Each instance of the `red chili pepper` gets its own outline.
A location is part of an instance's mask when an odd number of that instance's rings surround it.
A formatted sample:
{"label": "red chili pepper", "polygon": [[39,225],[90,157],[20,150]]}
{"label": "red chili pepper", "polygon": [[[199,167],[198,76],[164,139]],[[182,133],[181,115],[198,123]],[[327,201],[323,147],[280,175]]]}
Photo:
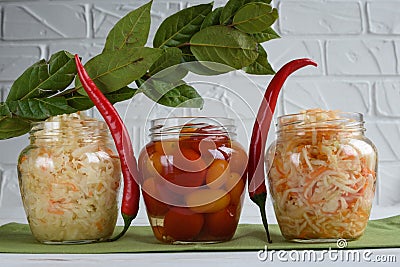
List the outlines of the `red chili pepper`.
{"label": "red chili pepper", "polygon": [[267,235],[267,239],[269,243],[272,243],[269,232],[265,209],[267,193],[265,181],[264,161],[265,147],[270,124],[274,113],[279,93],[288,76],[297,70],[308,65],[318,66],[317,64],[309,59],[305,58],[291,61],[282,67],[275,75],[271,81],[266,91],[260,107],[257,116],[253,129],[250,145],[248,164],[248,189],[251,200],[259,206],[263,224]]}
{"label": "red chili pepper", "polygon": [[137,163],[134,155],[132,146],[128,132],[121,118],[115,108],[98,88],[91,78],[90,78],[79,59],[78,55],[75,55],[75,61],[79,77],[83,87],[92,101],[98,109],[108,126],[112,135],[117,150],[120,158],[121,168],[124,180],[123,199],[122,197],[121,211],[124,222],[124,227],[121,233],[106,241],[115,241],[124,235],[129,228],[132,221],[137,215],[139,208],[139,201],[140,195],[139,186],[135,179],[138,175]]}

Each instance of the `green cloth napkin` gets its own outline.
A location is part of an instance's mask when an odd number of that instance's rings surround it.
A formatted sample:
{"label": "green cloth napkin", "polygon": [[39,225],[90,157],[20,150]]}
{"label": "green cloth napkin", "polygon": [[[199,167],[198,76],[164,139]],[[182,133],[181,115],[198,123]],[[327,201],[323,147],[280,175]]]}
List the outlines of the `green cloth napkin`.
{"label": "green cloth napkin", "polygon": [[[113,253],[168,252],[203,251],[258,251],[264,249],[266,244],[269,250],[317,249],[338,249],[336,243],[325,243],[309,244],[288,242],[284,240],[277,225],[270,225],[271,236],[273,241],[273,244],[267,244],[264,230],[262,225],[250,224],[240,224],[232,241],[213,244],[173,245],[161,243],[155,239],[149,226],[132,226],[124,237],[117,241],[112,242],[72,245],[49,245],[41,244],[34,239],[29,229],[28,225],[13,223],[0,226],[0,253],[55,253],[60,254],[64,253],[79,254]],[[373,220],[369,222],[365,233],[361,238],[355,241],[349,241],[346,247],[351,249],[362,248],[395,248],[400,247],[400,216],[387,218],[378,220]],[[117,230],[121,230],[119,226]]]}

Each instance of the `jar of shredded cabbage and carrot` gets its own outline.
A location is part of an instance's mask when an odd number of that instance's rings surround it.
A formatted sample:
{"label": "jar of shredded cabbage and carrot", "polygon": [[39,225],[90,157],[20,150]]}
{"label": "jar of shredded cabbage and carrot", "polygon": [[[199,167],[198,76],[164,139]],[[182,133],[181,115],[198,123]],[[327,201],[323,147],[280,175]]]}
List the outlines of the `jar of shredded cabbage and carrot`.
{"label": "jar of shredded cabbage and carrot", "polygon": [[353,240],[359,238],[363,233],[367,225],[374,196],[376,182],[377,162],[377,151],[374,145],[364,134],[365,130],[362,114],[316,109],[279,117],[277,124],[277,138],[267,151],[267,162],[269,186],[272,197],[276,216],[281,232],[287,240],[303,242],[331,242],[340,239]]}
{"label": "jar of shredded cabbage and carrot", "polygon": [[138,166],[141,177],[141,188],[148,216],[154,235],[159,241],[167,243],[199,243],[220,242],[230,240],[233,236],[237,227],[240,216],[244,194],[246,179],[247,154],[241,145],[235,140],[236,134],[236,128],[232,119],[224,118],[189,117],[176,117],[172,118],[158,119],[152,121],[151,134],[151,140],[141,151],[138,162]]}
{"label": "jar of shredded cabbage and carrot", "polygon": [[18,165],[19,184],[24,207],[32,234],[40,242],[49,244],[70,243],[88,243],[103,240],[109,238],[114,230],[118,214],[117,201],[121,177],[119,156],[114,152],[113,143],[109,136],[107,125],[103,122],[77,114],[52,117],[43,122],[34,123],[30,135],[30,145],[23,150],[20,155]]}

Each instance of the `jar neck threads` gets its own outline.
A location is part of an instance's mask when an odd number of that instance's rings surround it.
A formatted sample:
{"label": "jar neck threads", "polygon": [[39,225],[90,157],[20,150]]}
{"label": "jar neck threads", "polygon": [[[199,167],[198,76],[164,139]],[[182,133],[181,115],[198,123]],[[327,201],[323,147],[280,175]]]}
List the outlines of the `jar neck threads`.
{"label": "jar neck threads", "polygon": [[50,121],[36,122],[32,124],[32,128],[30,132],[30,144],[45,143],[60,143],[68,145],[68,144],[75,143],[81,144],[97,142],[99,141],[104,142],[111,142],[107,125],[103,122],[92,119],[84,119],[86,120],[56,121]]}
{"label": "jar neck threads", "polygon": [[171,139],[181,137],[197,135],[214,137],[223,136],[229,136],[231,140],[234,140],[236,136],[236,127],[233,119],[220,117],[173,117],[169,118],[164,118],[156,119],[151,121],[150,136],[153,141],[156,141],[166,139]]}
{"label": "jar neck threads", "polygon": [[277,135],[286,134],[296,134],[313,131],[324,132],[333,132],[338,134],[342,133],[351,135],[364,134],[365,130],[363,116],[361,113],[351,112],[342,112],[325,110],[321,110],[308,110],[304,112],[296,114],[285,115],[278,118],[277,127]]}

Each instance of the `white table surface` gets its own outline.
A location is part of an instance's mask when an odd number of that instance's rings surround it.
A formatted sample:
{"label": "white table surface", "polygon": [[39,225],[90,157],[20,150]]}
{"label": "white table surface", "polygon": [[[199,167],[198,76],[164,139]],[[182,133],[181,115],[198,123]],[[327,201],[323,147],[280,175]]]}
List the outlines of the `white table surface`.
{"label": "white table surface", "polygon": [[[400,266],[400,249],[371,249],[367,250],[352,250],[353,252],[360,253],[360,261],[348,261],[339,259],[331,261],[326,253],[322,262],[318,261],[322,256],[320,251],[316,251],[317,261],[302,261],[296,262],[290,260],[288,255],[282,256],[289,261],[280,261],[275,254],[272,262],[270,259],[261,262],[258,258],[258,252],[254,251],[250,252],[196,252],[174,253],[158,253],[116,254],[16,254],[0,253],[0,267],[32,266],[49,267],[77,266],[114,267],[121,267],[125,266],[134,267],[150,265],[147,267],[170,266],[182,266],[186,267],[197,266],[201,267],[210,266],[281,266],[291,264],[298,266],[314,266],[322,264],[332,266]],[[400,205],[384,208],[372,209],[371,216],[372,220],[400,214]],[[257,223],[258,214],[256,209],[247,209],[247,213],[242,215],[241,223]],[[0,219],[0,225],[15,221],[24,223],[21,219]],[[149,225],[142,215],[136,223],[136,225]],[[382,263],[372,262],[384,258],[392,260],[396,260],[396,262],[388,262]],[[271,223],[277,223],[271,211],[268,218]],[[363,252],[367,254],[370,261],[366,261],[362,259]]]}
{"label": "white table surface", "polygon": [[[294,264],[297,266],[309,266],[320,265],[322,262],[281,262],[275,258],[273,262],[267,260],[265,262],[258,260],[257,252],[208,252],[206,253],[202,252],[200,253],[153,253],[131,254],[74,255],[60,255],[54,254],[48,255],[32,254],[0,254],[0,266],[8,267],[25,266],[56,267],[71,266],[81,266],[90,267],[109,266],[122,267],[127,266],[131,267],[146,266],[152,267],[165,266],[180,266],[184,267],[195,266],[203,267],[208,266],[278,266],[288,266],[288,264]],[[393,256],[397,257],[397,262],[393,263],[379,263],[360,261],[361,262],[332,261],[325,259],[322,265],[337,266],[364,266],[368,264],[367,266],[399,266],[400,258],[400,249],[375,249],[371,251],[374,256],[380,255]]]}

